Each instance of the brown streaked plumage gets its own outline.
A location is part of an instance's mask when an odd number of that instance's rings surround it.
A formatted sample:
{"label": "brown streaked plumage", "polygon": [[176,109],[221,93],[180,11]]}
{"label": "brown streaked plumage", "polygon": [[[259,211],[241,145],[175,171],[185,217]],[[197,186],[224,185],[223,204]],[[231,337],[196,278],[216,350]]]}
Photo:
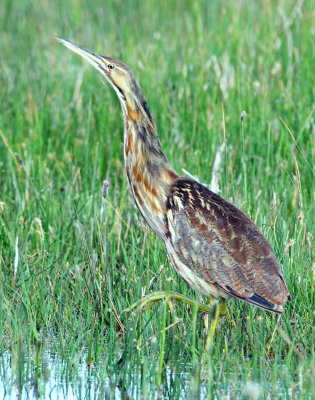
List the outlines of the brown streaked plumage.
{"label": "brown streaked plumage", "polygon": [[58,39],[61,43],[87,60],[103,75],[116,92],[121,104],[124,121],[124,150],[125,166],[129,187],[139,211],[150,227],[164,243],[170,258],[178,274],[193,288],[204,294],[225,299],[234,297],[268,310],[279,313],[284,311],[283,306],[289,297],[289,292],[270,244],[252,221],[235,206],[192,179],[178,176],[171,168],[162,150],[153,119],[139,85],[128,67],[121,62],[112,58],[98,55],[76,44],[62,39]]}

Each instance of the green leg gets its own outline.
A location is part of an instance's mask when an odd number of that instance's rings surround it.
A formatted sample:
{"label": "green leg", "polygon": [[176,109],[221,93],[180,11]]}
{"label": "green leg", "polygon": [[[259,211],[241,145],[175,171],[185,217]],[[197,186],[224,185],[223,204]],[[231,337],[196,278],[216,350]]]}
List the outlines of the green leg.
{"label": "green leg", "polygon": [[[146,311],[152,307],[156,303],[161,300],[165,300],[168,304],[173,315],[174,312],[171,301],[175,300],[180,301],[189,305],[195,306],[195,301],[186,296],[180,294],[175,292],[167,291],[161,291],[159,292],[155,292],[148,295],[133,304],[121,313],[129,312],[138,307],[140,308],[140,310]],[[213,308],[212,306],[216,299],[210,296],[210,306],[206,305],[199,304],[198,309],[204,312],[209,313],[213,313]],[[221,302],[220,306],[217,306],[218,314],[218,318],[228,314],[228,312],[224,298]]]}
{"label": "green leg", "polygon": [[[213,307],[213,317],[211,321],[207,336],[205,347],[205,351],[207,351],[210,345],[212,345],[214,336],[218,321],[221,315],[221,304],[216,303]],[[224,303],[225,309],[226,307]]]}
{"label": "green leg", "polygon": [[226,305],[226,301],[225,299],[221,299],[220,305],[219,308],[219,316],[222,317],[228,315],[228,310]]}
{"label": "green leg", "polygon": [[[163,291],[159,292],[155,292],[148,295],[133,304],[121,313],[129,312],[138,307],[142,310],[146,311],[152,307],[155,303],[161,300],[165,300],[169,303],[170,301],[175,300],[180,301],[192,306],[196,305],[195,301],[186,296],[180,294],[175,292],[170,292]],[[210,313],[213,308],[210,306],[199,304],[198,309],[205,312]],[[210,298],[210,305],[216,300],[214,298]]]}

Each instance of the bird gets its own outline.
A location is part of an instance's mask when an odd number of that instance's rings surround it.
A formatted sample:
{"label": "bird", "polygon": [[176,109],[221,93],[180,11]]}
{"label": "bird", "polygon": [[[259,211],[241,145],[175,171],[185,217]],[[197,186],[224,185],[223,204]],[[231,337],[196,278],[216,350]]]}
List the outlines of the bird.
{"label": "bird", "polygon": [[[56,38],[62,44],[88,61],[105,79],[116,93],[120,102],[124,123],[124,163],[129,188],[138,210],[148,225],[164,244],[170,260],[179,276],[193,289],[199,293],[208,296],[210,304],[220,299],[220,307],[216,306],[215,320],[227,313],[226,301],[235,298],[263,309],[280,314],[284,312],[284,305],[290,296],[286,283],[277,260],[270,244],[252,220],[234,205],[192,178],[178,175],[170,165],[162,148],[155,123],[140,86],[131,70],[122,62],[116,59],[98,54],[68,40]],[[191,299],[176,292],[161,291],[148,294],[125,311],[129,311],[135,306],[147,309],[160,300],[178,300],[190,304],[195,304]],[[212,307],[198,305],[201,310],[209,311]]]}

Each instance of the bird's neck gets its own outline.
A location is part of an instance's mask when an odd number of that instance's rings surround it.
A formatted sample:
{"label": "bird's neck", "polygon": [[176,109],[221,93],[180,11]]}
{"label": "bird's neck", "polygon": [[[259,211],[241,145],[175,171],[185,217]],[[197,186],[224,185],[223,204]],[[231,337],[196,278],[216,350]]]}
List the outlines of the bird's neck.
{"label": "bird's neck", "polygon": [[140,101],[127,102],[122,106],[124,117],[124,149],[125,167],[130,190],[141,213],[151,228],[162,240],[165,239],[164,225],[165,205],[170,186],[178,177],[176,173],[172,170],[162,149],[156,130],[154,122],[148,107],[144,99]]}
{"label": "bird's neck", "polygon": [[122,104],[122,108],[124,119],[124,150],[127,169],[136,169],[144,175],[153,183],[157,185],[164,183],[159,181],[164,178],[164,174],[165,170],[169,170],[170,166],[164,153],[158,136],[156,131],[156,127],[153,118],[141,92],[136,97],[127,98],[126,102]]}

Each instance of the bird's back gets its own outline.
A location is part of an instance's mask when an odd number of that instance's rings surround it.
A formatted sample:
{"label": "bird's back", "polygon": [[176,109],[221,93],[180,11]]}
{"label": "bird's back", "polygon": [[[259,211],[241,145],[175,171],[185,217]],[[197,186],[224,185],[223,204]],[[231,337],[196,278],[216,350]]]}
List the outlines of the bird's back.
{"label": "bird's back", "polygon": [[175,267],[189,285],[198,289],[206,294],[227,297],[236,297],[262,308],[281,313],[289,294],[277,261],[272,249],[269,243],[257,227],[246,215],[233,205],[197,182],[187,178],[180,178],[171,186],[167,204],[166,220],[169,233],[166,246]]}

